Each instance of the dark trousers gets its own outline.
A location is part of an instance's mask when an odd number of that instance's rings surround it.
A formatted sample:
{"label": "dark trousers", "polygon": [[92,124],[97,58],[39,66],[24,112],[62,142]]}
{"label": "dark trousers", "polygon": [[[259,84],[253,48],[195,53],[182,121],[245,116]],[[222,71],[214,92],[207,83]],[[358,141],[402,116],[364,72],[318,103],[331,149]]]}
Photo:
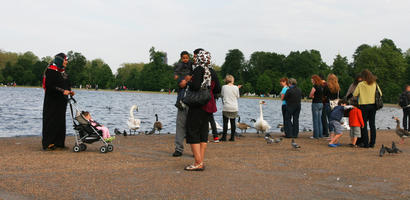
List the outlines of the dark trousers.
{"label": "dark trousers", "polygon": [[236,128],[236,123],[235,125],[236,120],[235,118],[231,119],[227,118],[228,117],[223,116],[223,134],[226,135],[227,133],[228,125],[228,121],[230,121],[231,127],[231,131],[232,137],[234,136]]}
{"label": "dark trousers", "polygon": [[283,125],[285,134],[286,137],[290,137],[292,135],[289,133],[287,133],[288,127],[287,129],[287,124],[285,119],[286,111],[286,105],[282,105],[281,109],[282,108]]}
{"label": "dark trousers", "polygon": [[409,131],[410,127],[410,107],[407,107],[403,109],[403,129]]}
{"label": "dark trousers", "polygon": [[217,127],[216,129],[216,124],[215,122],[213,112],[211,115],[210,113],[209,122],[211,126],[212,132],[214,138],[218,136]]}
{"label": "dark trousers", "polygon": [[329,135],[329,121],[328,121],[330,114],[331,110],[330,105],[329,103],[324,103],[323,105],[322,116],[321,116],[323,131],[323,135],[324,137],[328,137]]}
{"label": "dark trousers", "polygon": [[285,119],[287,126],[286,125],[287,131],[284,132],[287,132],[289,135],[289,137],[296,138],[298,137],[299,129],[299,116],[301,109],[301,104],[288,104],[286,107]]}
{"label": "dark trousers", "polygon": [[[363,144],[364,147],[374,146],[376,141],[376,129],[375,124],[376,108],[375,104],[367,104],[365,105],[359,105],[359,109],[362,111],[362,115],[364,123],[364,128],[361,129],[361,138],[358,138],[357,144]],[[369,140],[368,131],[367,126],[367,122],[369,123],[370,129],[370,143]]]}

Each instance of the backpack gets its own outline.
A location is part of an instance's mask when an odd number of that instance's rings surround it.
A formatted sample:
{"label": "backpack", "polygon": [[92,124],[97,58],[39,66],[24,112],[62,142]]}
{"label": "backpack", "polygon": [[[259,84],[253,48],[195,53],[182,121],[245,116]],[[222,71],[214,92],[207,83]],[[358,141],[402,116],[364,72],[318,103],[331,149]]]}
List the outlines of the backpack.
{"label": "backpack", "polygon": [[404,92],[400,95],[399,100],[399,106],[403,108],[407,106],[408,105],[407,98],[407,92]]}

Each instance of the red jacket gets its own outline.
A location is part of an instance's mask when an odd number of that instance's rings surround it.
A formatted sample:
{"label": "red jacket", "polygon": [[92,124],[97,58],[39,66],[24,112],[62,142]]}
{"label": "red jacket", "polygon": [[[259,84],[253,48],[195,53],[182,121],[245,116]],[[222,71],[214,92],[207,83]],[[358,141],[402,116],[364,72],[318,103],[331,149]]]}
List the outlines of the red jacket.
{"label": "red jacket", "polygon": [[202,106],[202,109],[207,112],[210,113],[215,113],[217,110],[216,103],[213,92],[212,92],[216,85],[214,81],[212,79],[211,84],[210,90],[211,98],[211,99],[206,105]]}
{"label": "red jacket", "polygon": [[356,107],[354,107],[349,113],[349,126],[352,127],[364,127],[364,123],[361,110]]}

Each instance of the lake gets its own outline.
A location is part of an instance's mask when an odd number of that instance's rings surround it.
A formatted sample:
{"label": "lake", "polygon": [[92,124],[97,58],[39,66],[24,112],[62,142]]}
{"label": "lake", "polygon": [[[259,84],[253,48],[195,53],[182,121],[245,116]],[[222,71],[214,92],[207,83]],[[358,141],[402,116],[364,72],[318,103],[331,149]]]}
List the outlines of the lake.
{"label": "lake", "polygon": [[[76,93],[75,98],[79,107],[90,112],[95,120],[108,127],[112,134],[115,127],[121,130],[128,130],[127,123],[131,106],[135,104],[139,107],[139,112],[134,112],[135,117],[141,119],[141,131],[147,131],[151,130],[155,119],[155,114],[158,114],[159,118],[163,125],[162,134],[175,133],[175,123],[177,110],[175,106],[176,94],[145,93],[108,91],[82,90],[74,90]],[[42,125],[42,111],[44,92],[42,88],[0,87],[0,137],[31,136],[37,136],[41,135]],[[282,122],[281,105],[280,101],[271,99],[266,101],[266,105],[263,106],[264,119],[269,123],[271,127],[270,131],[279,132],[277,125]],[[241,117],[241,121],[253,125],[249,122],[252,118],[257,119],[259,115],[259,99],[239,98],[239,114]],[[395,128],[395,123],[391,118],[393,115],[402,118],[402,110],[394,107],[386,107],[376,113],[376,126],[381,129],[385,129],[389,127]],[[312,129],[311,107],[311,103],[303,102],[300,117],[300,130],[307,129]],[[70,113],[68,106],[67,111],[67,135],[74,135]],[[218,112],[214,114],[216,120],[222,127],[222,116],[221,112],[222,108],[221,100],[217,101]],[[247,132],[256,132],[252,129]]]}

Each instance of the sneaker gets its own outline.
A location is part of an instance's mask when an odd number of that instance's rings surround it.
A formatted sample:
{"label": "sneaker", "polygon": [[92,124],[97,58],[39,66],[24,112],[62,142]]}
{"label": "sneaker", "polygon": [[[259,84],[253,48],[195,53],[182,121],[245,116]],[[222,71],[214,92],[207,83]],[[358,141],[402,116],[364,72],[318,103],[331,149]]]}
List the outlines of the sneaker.
{"label": "sneaker", "polygon": [[182,152],[176,151],[171,155],[174,157],[178,157],[182,156]]}
{"label": "sneaker", "polygon": [[328,144],[329,147],[338,147],[338,145],[334,144]]}
{"label": "sneaker", "polygon": [[212,142],[216,143],[219,143],[220,142],[218,137],[214,137],[214,141]]}
{"label": "sneaker", "polygon": [[341,145],[340,143],[338,143],[334,145],[338,146],[342,146]]}

